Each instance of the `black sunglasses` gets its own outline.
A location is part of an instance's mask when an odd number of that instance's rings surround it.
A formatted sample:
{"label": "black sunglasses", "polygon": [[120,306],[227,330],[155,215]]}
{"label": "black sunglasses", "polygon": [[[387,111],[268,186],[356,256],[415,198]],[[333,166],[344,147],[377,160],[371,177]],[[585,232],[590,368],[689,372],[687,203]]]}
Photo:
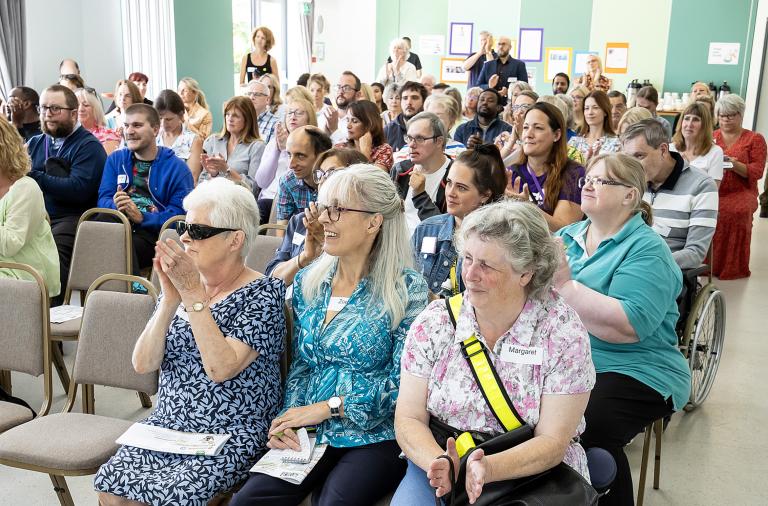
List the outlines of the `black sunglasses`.
{"label": "black sunglasses", "polygon": [[186,232],[192,240],[204,240],[224,232],[236,231],[239,229],[212,227],[212,226],[197,224],[189,224],[184,221],[180,221],[176,223],[176,230],[180,237]]}

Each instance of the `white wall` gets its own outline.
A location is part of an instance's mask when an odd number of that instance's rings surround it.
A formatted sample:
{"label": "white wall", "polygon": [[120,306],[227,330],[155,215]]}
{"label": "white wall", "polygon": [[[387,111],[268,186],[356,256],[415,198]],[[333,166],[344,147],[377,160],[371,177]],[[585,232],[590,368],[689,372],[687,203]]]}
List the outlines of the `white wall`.
{"label": "white wall", "polygon": [[26,39],[27,46],[26,85],[40,91],[47,86],[56,82],[58,78],[58,63],[65,58],[73,58],[78,62],[87,85],[95,88],[100,92],[113,90],[115,82],[124,76],[120,0],[26,0]]}
{"label": "white wall", "polygon": [[[374,60],[376,39],[376,0],[323,0],[315,2],[315,42],[325,43],[325,59],[313,63],[311,67],[313,73],[322,72],[330,81],[332,86],[336,84],[339,77],[344,70],[353,70],[363,82],[372,82],[375,78],[375,64]],[[323,19],[324,27],[322,34],[317,29],[317,22],[320,15]]]}

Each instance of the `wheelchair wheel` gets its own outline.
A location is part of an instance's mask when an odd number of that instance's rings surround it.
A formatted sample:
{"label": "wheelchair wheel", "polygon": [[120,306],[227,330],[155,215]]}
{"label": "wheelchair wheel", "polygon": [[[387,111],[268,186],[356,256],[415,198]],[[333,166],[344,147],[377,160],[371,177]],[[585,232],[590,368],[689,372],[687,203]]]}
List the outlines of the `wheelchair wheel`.
{"label": "wheelchair wheel", "polygon": [[712,387],[718,368],[723,349],[726,315],[724,298],[721,291],[713,284],[708,284],[700,290],[696,297],[691,311],[687,319],[681,345],[681,351],[688,360],[691,373],[691,394],[686,410],[691,411],[703,403]]}

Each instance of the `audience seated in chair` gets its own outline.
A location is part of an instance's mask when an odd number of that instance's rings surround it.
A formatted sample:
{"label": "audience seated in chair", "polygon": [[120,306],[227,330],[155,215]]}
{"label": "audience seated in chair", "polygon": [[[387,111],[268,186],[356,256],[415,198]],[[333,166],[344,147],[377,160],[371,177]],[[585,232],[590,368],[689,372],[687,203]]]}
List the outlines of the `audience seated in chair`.
{"label": "audience seated in chair", "polygon": [[361,88],[362,84],[361,80],[352,71],[344,71],[339,78],[338,83],[335,87],[335,102],[336,108],[329,107],[324,109],[326,130],[331,137],[334,144],[346,141],[348,133],[347,131],[348,109],[351,104],[362,98]]}
{"label": "audience seated in chair", "polygon": [[106,127],[105,117],[100,99],[93,88],[81,88],[74,91],[79,103],[77,112],[78,112],[77,118],[81,125],[95,136],[103,146],[108,155],[115,151],[119,146],[122,141],[122,136],[115,131]]}
{"label": "audience seated in chair", "polygon": [[173,90],[167,89],[160,92],[154,102],[154,106],[160,118],[160,130],[156,139],[157,145],[170,148],[176,156],[186,163],[193,177],[193,182],[197,184],[202,168],[201,159],[203,139],[187,127],[184,122],[185,109],[181,97]]}
{"label": "audience seated in chair", "polygon": [[347,138],[333,147],[340,148],[353,148],[364,154],[371,163],[389,172],[393,164],[393,154],[392,147],[386,143],[378,109],[373,101],[365,100],[359,100],[348,106],[347,119]]}
{"label": "audience seated in chair", "polygon": [[246,95],[251,101],[256,111],[258,125],[260,136],[267,144],[272,140],[276,126],[279,122],[278,117],[270,111],[271,92],[269,86],[260,80],[254,79],[248,82],[246,90]]}
{"label": "audience seated in chair", "polygon": [[407,131],[407,122],[417,114],[423,111],[424,103],[427,97],[427,92],[423,85],[412,81],[408,81],[399,88],[400,94],[401,113],[396,116],[395,119],[385,126],[385,134],[387,142],[395,152],[399,150],[406,145],[405,138]]}
{"label": "audience seated in chair", "polygon": [[682,113],[670,146],[670,150],[679,152],[692,167],[710,176],[719,188],[720,183],[723,178],[724,162],[724,156],[722,148],[714,143],[713,133],[714,127],[713,118],[709,105],[697,100],[685,107]]}
{"label": "audience seated in chair", "polygon": [[199,135],[201,139],[206,139],[211,134],[212,128],[212,115],[210,111],[203,91],[196,80],[190,77],[184,77],[179,81],[177,91],[179,95],[183,100],[186,111],[185,122],[187,127],[194,132]]}
{"label": "audience seated in chair", "polygon": [[478,99],[477,113],[474,119],[460,125],[456,130],[454,137],[455,140],[465,145],[468,149],[472,149],[477,145],[487,143],[493,143],[496,138],[503,132],[508,132],[512,130],[512,126],[499,118],[502,109],[501,96],[496,90],[489,88],[482,91]]}
{"label": "audience seated in chair", "polygon": [[2,115],[9,119],[18,130],[26,143],[33,137],[42,133],[40,119],[37,109],[39,105],[39,95],[34,89],[24,86],[12,88],[9,94],[8,101],[3,104]]}
{"label": "audience seated in chair", "polygon": [[280,398],[280,357],[283,352],[286,327],[283,309],[285,286],[281,280],[266,277],[246,267],[245,259],[257,234],[258,212],[253,194],[223,178],[200,184],[185,200],[186,220],[180,227],[183,248],[171,239],[157,245],[153,263],[162,287],[162,296],[152,318],[138,340],[133,355],[133,366],[140,375],[161,369],[156,409],[143,423],[188,432],[232,434],[216,458],[154,452],[124,445],[98,472],[93,482],[102,505],[125,504],[130,500],[151,504],[205,504],[218,493],[231,489],[247,477],[249,469],[265,449],[270,421],[278,414]]}

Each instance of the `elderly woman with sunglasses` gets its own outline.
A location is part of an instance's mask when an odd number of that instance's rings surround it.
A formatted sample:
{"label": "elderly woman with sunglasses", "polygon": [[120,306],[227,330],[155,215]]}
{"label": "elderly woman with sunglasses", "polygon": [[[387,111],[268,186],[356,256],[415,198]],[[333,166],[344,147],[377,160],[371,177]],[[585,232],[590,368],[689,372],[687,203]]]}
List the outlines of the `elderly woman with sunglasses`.
{"label": "elderly woman with sunglasses", "polygon": [[598,376],[585,413],[586,429],[580,438],[585,447],[600,447],[610,451],[617,464],[617,475],[609,494],[601,498],[600,505],[634,505],[631,472],[623,447],[650,423],[684,407],[689,397],[691,380],[687,362],[679,351],[675,329],[679,314],[676,300],[682,285],[681,272],[663,238],[647,224],[652,223],[651,207],[641,199],[646,188],[646,175],[640,162],[624,154],[602,154],[592,159],[582,183],[581,207],[588,219],[565,227],[557,233],[563,242],[559,269],[555,276],[555,286],[567,303],[575,309],[590,334],[592,356]]}
{"label": "elderly woman with sunglasses", "polygon": [[317,427],[317,442],[329,444],[323,456],[302,483],[297,485],[262,474],[254,474],[231,502],[232,506],[272,504],[297,505],[311,492],[315,491],[314,505],[373,504],[396,487],[405,472],[405,462],[399,459],[400,449],[395,441],[394,414],[400,383],[400,359],[406,332],[427,302],[427,287],[421,275],[413,270],[402,202],[393,183],[384,171],[371,165],[358,164],[329,176],[319,191],[319,220],[324,230],[323,254],[296,275],[293,288],[294,340],[293,362],[286,382],[284,409],[270,427],[269,447],[299,449],[296,428],[311,426]]}
{"label": "elderly woman with sunglasses", "polygon": [[133,355],[133,366],[139,374],[161,370],[156,409],[143,423],[186,432],[228,434],[232,435],[215,457],[208,457],[161,453],[124,445],[98,472],[94,481],[100,504],[189,504],[204,505],[217,494],[228,490],[245,479],[250,468],[264,451],[270,422],[278,414],[281,391],[279,362],[284,346],[285,321],[283,309],[285,286],[281,280],[265,276],[245,266],[245,258],[253,245],[259,224],[256,203],[251,191],[221,178],[202,183],[183,200],[187,220],[178,224],[183,248],[171,240],[157,243],[153,264],[163,291],[154,314],[136,344]]}

